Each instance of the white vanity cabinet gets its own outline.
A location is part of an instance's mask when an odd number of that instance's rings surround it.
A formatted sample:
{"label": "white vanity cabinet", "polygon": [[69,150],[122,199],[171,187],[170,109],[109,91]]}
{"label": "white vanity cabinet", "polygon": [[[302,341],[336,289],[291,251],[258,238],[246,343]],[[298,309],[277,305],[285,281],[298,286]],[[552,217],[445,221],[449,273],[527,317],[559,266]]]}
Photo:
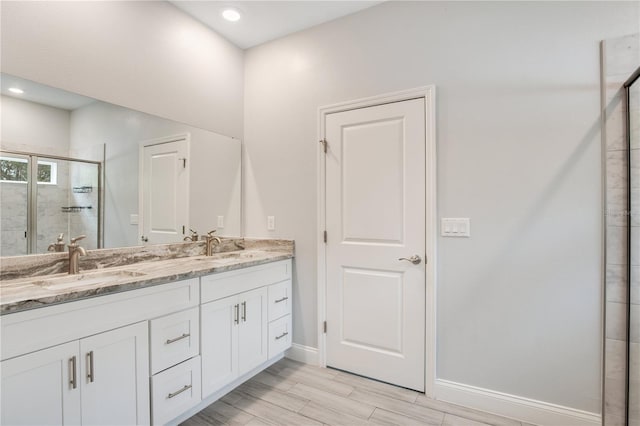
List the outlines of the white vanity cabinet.
{"label": "white vanity cabinet", "polygon": [[78,371],[72,365],[74,359],[78,362],[79,354],[79,345],[77,341],[49,348],[2,362],[0,366],[2,371],[1,400],[1,418],[0,423],[4,425],[15,425],[26,424],[35,425],[54,424],[58,425],[73,424],[79,424],[81,419],[80,402],[80,389],[69,385],[72,378],[72,371]]}
{"label": "white vanity cabinet", "polygon": [[267,292],[265,287],[257,289],[204,304],[201,308],[202,340],[202,369],[203,381],[202,385],[203,397],[210,395],[267,360],[267,331],[266,327],[267,309]]}
{"label": "white vanity cabinet", "polygon": [[253,375],[280,359],[291,345],[291,260],[287,259],[210,275],[3,315],[0,322],[1,420],[2,425],[39,424],[99,424],[122,425],[178,423],[202,409]]}
{"label": "white vanity cabinet", "polygon": [[2,424],[105,424],[122,425],[145,424],[149,422],[148,347],[147,323],[143,322],[10,359],[2,362]]}
{"label": "white vanity cabinet", "polygon": [[2,316],[0,323],[2,340],[0,369],[2,374],[0,411],[2,424],[10,425],[29,424],[45,425],[84,424],[134,425],[150,423],[149,319],[177,311],[193,308],[197,311],[199,302],[199,283],[198,278],[45,307]]}
{"label": "white vanity cabinet", "polygon": [[288,346],[283,345],[280,352],[269,352],[269,292],[272,285],[280,283],[291,283],[291,260],[286,260],[245,269],[201,277],[201,346],[202,368],[202,389],[203,399],[219,391],[229,384],[277,355],[281,355]]}

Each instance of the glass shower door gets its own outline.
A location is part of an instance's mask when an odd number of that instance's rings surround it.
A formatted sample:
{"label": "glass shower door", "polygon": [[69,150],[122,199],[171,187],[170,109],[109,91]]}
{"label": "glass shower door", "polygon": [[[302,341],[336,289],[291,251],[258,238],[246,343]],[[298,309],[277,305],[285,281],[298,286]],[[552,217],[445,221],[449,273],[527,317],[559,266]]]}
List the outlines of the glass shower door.
{"label": "glass shower door", "polygon": [[640,426],[640,67],[625,86],[627,87],[627,98],[629,151],[630,205],[631,209],[629,242],[630,256],[629,287],[628,295],[629,299],[628,324],[628,413],[628,426]]}
{"label": "glass shower door", "polygon": [[24,255],[29,253],[28,218],[28,206],[29,202],[28,179],[31,164],[28,156],[0,153],[0,256],[7,256]]}
{"label": "glass shower door", "polygon": [[98,187],[99,171],[98,164],[79,161],[53,158],[38,157],[39,169],[39,174],[35,200],[36,216],[35,226],[36,232],[36,241],[33,253],[46,253],[50,244],[55,243],[58,236],[64,233],[64,241],[68,243],[70,238],[82,235],[87,235],[80,245],[87,249],[98,249]]}
{"label": "glass shower door", "polygon": [[19,153],[4,151],[0,153],[0,256],[13,256],[37,253],[48,253],[62,233],[64,244],[68,243],[70,238],[82,235],[87,236],[80,245],[87,249],[99,249],[101,242],[101,163],[67,158],[38,156],[31,153]]}

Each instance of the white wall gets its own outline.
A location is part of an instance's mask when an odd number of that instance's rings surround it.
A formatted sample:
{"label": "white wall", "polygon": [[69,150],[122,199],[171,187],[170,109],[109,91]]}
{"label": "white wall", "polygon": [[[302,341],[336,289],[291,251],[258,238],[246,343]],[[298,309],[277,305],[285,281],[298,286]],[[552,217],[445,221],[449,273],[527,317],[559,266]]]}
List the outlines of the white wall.
{"label": "white wall", "polygon": [[242,138],[243,67],[243,52],[224,39],[167,2],[153,1],[37,1],[33,2],[3,1],[1,5],[1,59],[3,72],[91,97],[239,138]]}
{"label": "white wall", "polygon": [[88,147],[105,146],[105,220],[104,247],[117,247],[138,245],[138,225],[130,225],[130,214],[138,214],[138,194],[139,142],[187,133],[191,135],[190,187],[190,226],[202,234],[216,228],[218,214],[225,216],[225,227],[217,233],[222,236],[238,236],[241,232],[240,179],[240,141],[205,130],[103,102],[95,102],[71,112],[71,150],[77,152]]}
{"label": "white wall", "polygon": [[70,115],[69,111],[7,96],[0,96],[1,127],[0,125],[0,145],[3,149],[25,151],[51,155],[68,156],[69,152],[69,142],[70,128],[69,123]]}
{"label": "white wall", "polygon": [[[602,289],[602,203],[599,95],[599,40],[637,31],[640,17],[638,3],[518,2],[391,2],[248,50],[245,56],[246,232],[249,236],[294,238],[296,242],[294,342],[316,347],[316,200],[317,110],[319,106],[429,84],[437,86],[438,211],[440,217],[471,217],[471,239],[438,239],[437,326],[437,374],[439,378],[593,412],[600,412]],[[266,215],[276,215],[277,231],[266,232]]]}

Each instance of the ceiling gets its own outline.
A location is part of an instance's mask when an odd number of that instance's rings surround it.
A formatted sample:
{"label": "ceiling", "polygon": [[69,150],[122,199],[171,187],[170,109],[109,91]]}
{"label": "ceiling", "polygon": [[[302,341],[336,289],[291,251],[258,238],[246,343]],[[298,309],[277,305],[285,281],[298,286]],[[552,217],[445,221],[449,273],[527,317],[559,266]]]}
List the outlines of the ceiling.
{"label": "ceiling", "polygon": [[[242,49],[246,49],[289,34],[309,28],[370,7],[384,1],[269,1],[190,1],[175,0],[169,2],[209,27]],[[242,18],[236,22],[230,22],[223,19],[220,12],[229,7],[241,12]]]}
{"label": "ceiling", "polygon": [[[0,74],[1,91],[2,95],[8,96],[68,110],[74,110],[95,101],[94,99],[86,97],[59,89],[48,86],[42,85],[38,83],[3,73],[4,74]],[[25,92],[19,95],[13,94],[7,90],[13,87],[21,89]]]}

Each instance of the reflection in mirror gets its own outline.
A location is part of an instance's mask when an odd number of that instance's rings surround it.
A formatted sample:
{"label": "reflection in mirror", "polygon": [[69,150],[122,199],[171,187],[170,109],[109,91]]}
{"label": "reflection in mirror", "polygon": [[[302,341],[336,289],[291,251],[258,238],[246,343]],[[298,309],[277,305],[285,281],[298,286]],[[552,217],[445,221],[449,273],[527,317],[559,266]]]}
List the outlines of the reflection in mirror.
{"label": "reflection in mirror", "polygon": [[101,203],[99,197],[101,185],[101,164],[96,162],[77,161],[58,157],[46,157],[0,150],[0,215],[2,222],[0,233],[0,255],[6,256],[23,255],[33,253],[45,253],[49,251],[64,251],[64,235],[85,235],[84,247],[92,250],[100,246],[100,222]]}
{"label": "reflection in mirror", "polygon": [[[1,150],[36,153],[41,156],[71,157],[96,162],[104,161],[102,194],[92,193],[96,197],[103,196],[102,246],[108,248],[141,245],[142,227],[145,207],[139,189],[139,154],[141,146],[178,136],[187,137],[189,144],[187,156],[179,161],[188,175],[188,195],[185,199],[187,213],[180,227],[180,235],[175,236],[175,241],[181,241],[191,227],[202,235],[215,229],[220,236],[241,237],[241,144],[239,140],[202,129],[60,90],[2,73],[2,111]],[[44,234],[42,245],[53,243],[50,239],[64,231],[67,244],[69,233],[76,232],[70,225],[64,230],[52,229],[65,226],[54,225],[44,233],[43,225],[38,228],[38,234]],[[158,199],[166,199],[171,192],[165,181],[156,184],[158,192],[153,195]],[[71,207],[82,200],[72,201],[81,195],[72,193],[71,197],[59,201],[61,206]],[[24,203],[12,203],[12,211],[27,209]],[[8,92],[11,87],[21,88],[25,93],[19,94]],[[42,203],[42,212],[52,208],[48,200]],[[158,243],[151,238],[145,244]],[[26,241],[22,241],[18,246],[26,246]],[[4,227],[5,214],[3,210],[2,217]],[[2,252],[3,257],[10,254]],[[24,240],[24,229],[21,234]]]}

